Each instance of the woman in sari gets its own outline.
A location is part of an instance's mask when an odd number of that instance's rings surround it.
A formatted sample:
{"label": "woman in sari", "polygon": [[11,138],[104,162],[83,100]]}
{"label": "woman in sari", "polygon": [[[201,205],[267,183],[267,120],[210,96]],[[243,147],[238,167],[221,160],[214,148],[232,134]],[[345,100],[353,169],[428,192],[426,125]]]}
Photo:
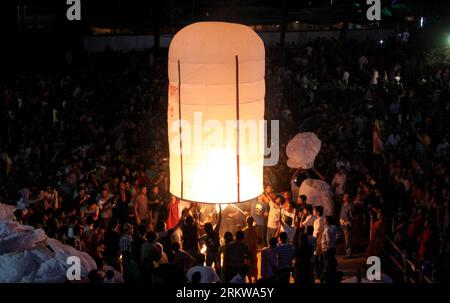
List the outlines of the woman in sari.
{"label": "woman in sari", "polygon": [[381,210],[377,210],[377,216],[376,220],[371,219],[370,238],[368,248],[366,252],[366,257],[375,256],[381,257],[383,250],[384,246],[385,234],[385,225],[383,221],[383,216]]}

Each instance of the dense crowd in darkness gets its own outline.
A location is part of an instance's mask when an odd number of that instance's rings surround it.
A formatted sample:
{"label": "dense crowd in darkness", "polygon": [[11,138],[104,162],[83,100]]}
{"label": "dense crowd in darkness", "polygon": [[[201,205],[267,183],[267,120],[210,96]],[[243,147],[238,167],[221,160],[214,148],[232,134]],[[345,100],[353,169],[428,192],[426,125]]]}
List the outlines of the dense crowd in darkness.
{"label": "dense crowd in darkness", "polygon": [[[283,152],[288,141],[299,131],[314,131],[322,142],[322,148],[316,160],[315,171],[291,171],[286,165],[286,155],[281,151],[279,164],[265,169],[265,193],[239,215],[233,231],[224,227],[232,208],[216,212],[213,221],[201,217],[202,206],[177,200],[168,193],[167,102],[167,66],[163,54],[157,59],[145,52],[91,54],[82,65],[68,65],[59,72],[22,72],[1,82],[0,97],[0,203],[19,205],[14,218],[20,223],[44,229],[48,235],[88,253],[97,263],[99,269],[88,274],[90,282],[220,282],[272,281],[287,282],[292,278],[297,283],[338,283],[342,277],[337,270],[336,254],[378,256],[386,260],[392,243],[408,257],[424,275],[435,281],[448,283],[449,261],[448,232],[450,191],[449,158],[450,75],[448,66],[428,66],[424,64],[423,53],[409,43],[395,39],[386,40],[382,45],[375,41],[342,41],[317,39],[305,45],[266,49],[266,120],[280,119],[280,144]],[[336,216],[323,217],[321,208],[312,208],[305,196],[297,198],[294,183],[307,176],[325,179],[333,188],[336,204]]]}

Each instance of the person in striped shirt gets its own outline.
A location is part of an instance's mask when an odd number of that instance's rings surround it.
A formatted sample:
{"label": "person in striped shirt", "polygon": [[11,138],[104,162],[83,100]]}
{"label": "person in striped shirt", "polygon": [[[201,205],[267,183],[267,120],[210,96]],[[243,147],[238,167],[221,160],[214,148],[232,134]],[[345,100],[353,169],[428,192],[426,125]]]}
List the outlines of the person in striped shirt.
{"label": "person in striped shirt", "polygon": [[288,237],[286,232],[281,232],[279,235],[279,240],[280,242],[277,247],[278,261],[278,276],[280,283],[290,283],[290,276],[292,269],[292,262],[295,252],[295,247],[291,244],[287,243]]}
{"label": "person in striped shirt", "polygon": [[126,223],[123,227],[123,234],[120,239],[119,242],[119,246],[121,253],[127,252],[132,253],[133,241],[132,234],[133,236],[133,226],[130,224]]}

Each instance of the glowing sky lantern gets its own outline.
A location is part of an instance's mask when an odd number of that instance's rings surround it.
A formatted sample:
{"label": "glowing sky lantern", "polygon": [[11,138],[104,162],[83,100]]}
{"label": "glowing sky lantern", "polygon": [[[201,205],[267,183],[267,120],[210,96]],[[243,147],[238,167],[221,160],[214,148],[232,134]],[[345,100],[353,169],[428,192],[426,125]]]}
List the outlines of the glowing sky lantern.
{"label": "glowing sky lantern", "polygon": [[170,193],[184,200],[206,203],[230,203],[246,201],[257,197],[263,190],[264,143],[254,130],[264,118],[265,74],[265,52],[263,42],[253,30],[246,26],[238,24],[218,22],[200,22],[185,27],[176,34],[170,43],[168,63],[169,86],[168,111],[168,126],[170,157]]}

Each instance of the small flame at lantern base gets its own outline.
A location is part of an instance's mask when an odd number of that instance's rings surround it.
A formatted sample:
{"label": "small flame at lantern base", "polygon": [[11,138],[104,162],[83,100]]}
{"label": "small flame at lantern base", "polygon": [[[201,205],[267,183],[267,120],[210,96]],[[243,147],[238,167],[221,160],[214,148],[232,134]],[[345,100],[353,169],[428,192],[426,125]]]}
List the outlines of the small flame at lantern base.
{"label": "small flame at lantern base", "polygon": [[207,250],[207,248],[205,244],[204,243],[200,251],[202,254],[205,254]]}

